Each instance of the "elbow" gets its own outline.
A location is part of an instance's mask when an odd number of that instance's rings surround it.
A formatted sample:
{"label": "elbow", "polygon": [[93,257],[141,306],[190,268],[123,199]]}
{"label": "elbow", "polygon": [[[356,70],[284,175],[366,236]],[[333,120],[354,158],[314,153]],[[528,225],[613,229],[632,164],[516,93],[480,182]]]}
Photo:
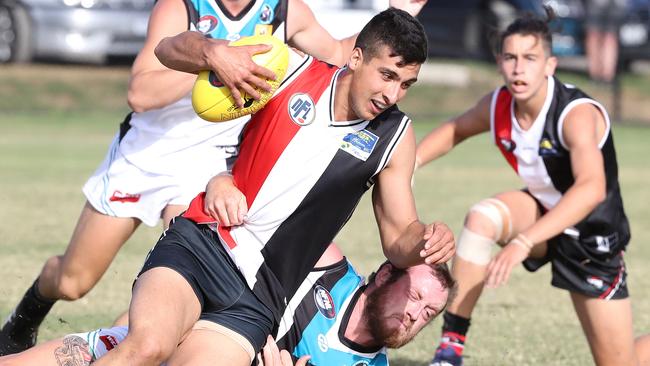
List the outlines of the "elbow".
{"label": "elbow", "polygon": [[149,109],[141,95],[143,93],[138,93],[133,87],[129,87],[127,95],[127,102],[132,111],[139,113],[145,112]]}

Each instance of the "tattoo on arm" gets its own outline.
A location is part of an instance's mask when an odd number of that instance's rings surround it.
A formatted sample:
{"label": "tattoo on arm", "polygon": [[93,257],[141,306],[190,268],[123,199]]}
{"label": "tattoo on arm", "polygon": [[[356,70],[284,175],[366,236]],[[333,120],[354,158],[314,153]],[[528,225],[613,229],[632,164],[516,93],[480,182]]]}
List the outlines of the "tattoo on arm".
{"label": "tattoo on arm", "polygon": [[68,336],[63,339],[63,345],[55,349],[54,353],[58,366],[89,366],[92,360],[92,357],[89,351],[89,345],[84,339],[78,336]]}

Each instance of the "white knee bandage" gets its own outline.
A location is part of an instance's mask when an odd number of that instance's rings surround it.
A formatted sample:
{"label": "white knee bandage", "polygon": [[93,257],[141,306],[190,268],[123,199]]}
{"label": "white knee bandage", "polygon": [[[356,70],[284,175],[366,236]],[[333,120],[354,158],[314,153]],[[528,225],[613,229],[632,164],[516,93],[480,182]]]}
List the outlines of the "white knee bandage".
{"label": "white knee bandage", "polygon": [[500,200],[493,198],[489,198],[481,201],[470,208],[470,212],[477,212],[483,215],[494,224],[495,234],[493,240],[496,241],[507,241],[512,233],[512,224],[510,211],[507,205],[506,205]]}
{"label": "white knee bandage", "polygon": [[460,235],[457,243],[456,254],[458,257],[469,262],[480,265],[486,265],[490,262],[492,246],[496,243],[493,239],[476,233],[464,227]]}

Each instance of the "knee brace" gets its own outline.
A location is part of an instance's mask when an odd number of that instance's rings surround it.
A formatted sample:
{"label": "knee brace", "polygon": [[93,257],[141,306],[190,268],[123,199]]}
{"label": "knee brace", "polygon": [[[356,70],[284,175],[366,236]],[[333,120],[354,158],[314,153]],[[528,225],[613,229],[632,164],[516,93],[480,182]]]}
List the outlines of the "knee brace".
{"label": "knee brace", "polygon": [[492,246],[500,240],[506,241],[512,233],[512,225],[509,208],[501,200],[490,198],[481,201],[470,208],[470,212],[477,212],[488,219],[493,225],[495,234],[492,238],[475,232],[465,227],[461,233],[457,245],[457,255],[461,258],[469,262],[480,265],[487,265],[491,258],[491,254]]}

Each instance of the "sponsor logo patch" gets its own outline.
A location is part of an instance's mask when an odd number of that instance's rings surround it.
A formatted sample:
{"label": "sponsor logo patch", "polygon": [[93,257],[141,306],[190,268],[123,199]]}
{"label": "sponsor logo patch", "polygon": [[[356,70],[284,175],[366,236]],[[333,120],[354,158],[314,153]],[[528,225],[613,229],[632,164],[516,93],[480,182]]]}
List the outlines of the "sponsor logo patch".
{"label": "sponsor logo patch", "polygon": [[218,20],[215,16],[209,15],[203,15],[199,20],[197,24],[197,30],[203,34],[208,34],[211,32],[216,28],[218,24]]}
{"label": "sponsor logo patch", "polygon": [[362,360],[360,361],[358,361],[351,366],[369,366],[369,365],[368,361]]}
{"label": "sponsor logo patch", "polygon": [[113,336],[109,335],[103,335],[99,337],[99,338],[106,348],[107,352],[111,350],[118,345],[117,341]]}
{"label": "sponsor logo patch", "polygon": [[117,189],[109,199],[112,202],[129,202],[134,203],[139,201],[141,195],[140,194],[136,194],[122,193],[122,192],[118,190]]}
{"label": "sponsor logo patch", "polygon": [[547,138],[543,138],[540,142],[539,149],[539,155],[543,157],[546,156],[554,156],[558,155],[558,151],[556,147],[556,144],[551,140]]}
{"label": "sponsor logo patch", "polygon": [[310,96],[306,94],[302,93],[297,93],[292,95],[288,104],[289,112],[290,117],[293,122],[302,127],[311,124],[314,120],[316,114],[315,109],[314,103]]}
{"label": "sponsor logo patch", "polygon": [[327,352],[329,348],[328,343],[326,337],[322,334],[318,334],[317,338],[318,346],[322,353],[323,352]]}
{"label": "sponsor logo patch", "polygon": [[255,35],[272,35],[273,33],[273,26],[271,25],[261,24],[257,24],[255,27],[255,32],[254,30]]}
{"label": "sponsor logo patch", "polygon": [[264,4],[261,10],[259,19],[261,24],[270,24],[273,19],[274,13],[274,12],[270,5],[266,4]]}
{"label": "sponsor logo patch", "polygon": [[604,288],[604,281],[600,278],[596,276],[591,276],[586,279],[587,282],[596,288],[596,289],[601,290]]}
{"label": "sponsor logo patch", "polygon": [[340,147],[340,149],[348,153],[361,160],[366,161],[374,149],[379,139],[376,135],[366,130],[361,130],[354,133],[350,133],[344,137]]}
{"label": "sponsor logo patch", "polygon": [[329,319],[333,319],[336,315],[336,311],[334,303],[332,298],[329,292],[322,286],[318,285],[314,290],[314,301],[318,308],[320,313],[324,316]]}

